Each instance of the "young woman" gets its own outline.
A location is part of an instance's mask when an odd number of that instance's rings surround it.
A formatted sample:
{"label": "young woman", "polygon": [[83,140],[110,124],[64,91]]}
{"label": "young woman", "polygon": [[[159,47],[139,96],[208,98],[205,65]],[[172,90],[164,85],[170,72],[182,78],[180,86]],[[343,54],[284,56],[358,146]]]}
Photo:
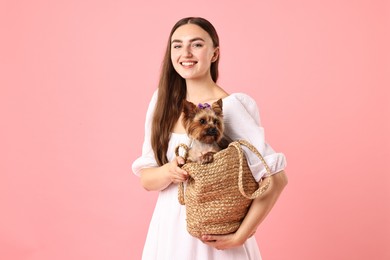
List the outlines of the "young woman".
{"label": "young woman", "polygon": [[[248,259],[257,260],[261,258],[257,243],[253,235],[260,224],[270,211],[287,183],[287,178],[284,172],[286,162],[283,154],[275,152],[264,140],[264,132],[262,128],[256,103],[250,96],[240,93],[229,94],[216,84],[218,77],[218,65],[220,54],[218,34],[212,24],[203,18],[195,17],[183,18],[175,24],[171,31],[162,67],[159,85],[152,98],[146,115],[145,136],[141,157],[134,161],[132,166],[133,172],[141,178],[141,183],[146,190],[159,191],[159,195],[149,229],[143,253],[143,259],[149,260],[156,259],[178,259],[183,260],[198,259],[203,260],[212,259],[231,260],[236,259],[243,260]],[[264,157],[273,174],[271,178],[271,186],[263,196],[253,201],[247,214],[239,229],[235,233],[226,235],[204,235],[201,240],[191,236],[186,229],[186,217],[185,206],[180,205],[177,198],[178,190],[178,183],[186,181],[188,174],[177,165],[184,163],[183,158],[175,156],[174,149],[178,144],[183,143],[189,144],[190,140],[181,122],[181,103],[185,99],[195,104],[212,103],[222,97],[225,128],[225,134],[232,140],[243,139],[248,141],[256,147]],[[257,157],[249,152],[247,156],[250,167],[254,177],[259,181],[266,171]]]}

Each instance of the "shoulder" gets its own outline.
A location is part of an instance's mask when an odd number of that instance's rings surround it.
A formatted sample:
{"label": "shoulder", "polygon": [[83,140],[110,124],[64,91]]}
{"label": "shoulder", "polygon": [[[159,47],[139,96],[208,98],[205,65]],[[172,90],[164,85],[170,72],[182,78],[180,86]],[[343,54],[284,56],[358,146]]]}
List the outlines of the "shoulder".
{"label": "shoulder", "polygon": [[154,110],[157,102],[158,94],[158,90],[155,90],[153,93],[153,94],[150,100],[148,105],[146,115],[148,119],[149,117],[150,121],[153,114],[154,114]]}
{"label": "shoulder", "polygon": [[238,101],[247,107],[257,106],[255,99],[249,95],[245,93],[232,93],[226,98],[228,101],[229,103],[229,99],[234,99]]}
{"label": "shoulder", "polygon": [[153,93],[149,103],[149,110],[151,110],[156,105],[158,97],[158,89],[156,89]]}
{"label": "shoulder", "polygon": [[235,114],[240,113],[246,113],[248,114],[258,122],[256,123],[260,123],[259,112],[257,104],[254,98],[249,95],[245,93],[233,93],[223,99],[223,106],[224,114],[228,114],[233,113]]}
{"label": "shoulder", "polygon": [[151,100],[152,102],[156,103],[157,102],[158,94],[158,89],[156,89],[153,93]]}

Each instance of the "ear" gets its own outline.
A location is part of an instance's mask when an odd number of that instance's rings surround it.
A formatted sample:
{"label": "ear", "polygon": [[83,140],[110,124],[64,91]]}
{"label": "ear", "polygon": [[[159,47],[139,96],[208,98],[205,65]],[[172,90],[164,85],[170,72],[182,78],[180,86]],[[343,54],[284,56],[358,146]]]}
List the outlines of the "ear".
{"label": "ear", "polygon": [[184,116],[186,118],[193,118],[195,116],[197,107],[191,102],[187,101],[188,100],[183,100],[183,106],[182,104]]}
{"label": "ear", "polygon": [[222,99],[220,99],[218,100],[212,104],[212,108],[217,115],[220,116],[222,115],[222,108],[223,104]]}
{"label": "ear", "polygon": [[214,54],[211,60],[212,63],[218,60],[219,56],[219,51],[220,53],[219,47],[216,47],[214,51]]}

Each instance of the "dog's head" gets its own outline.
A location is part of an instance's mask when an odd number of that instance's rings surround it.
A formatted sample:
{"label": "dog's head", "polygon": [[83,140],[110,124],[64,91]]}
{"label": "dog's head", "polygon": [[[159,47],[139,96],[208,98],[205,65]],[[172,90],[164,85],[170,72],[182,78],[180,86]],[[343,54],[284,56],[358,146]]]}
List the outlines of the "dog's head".
{"label": "dog's head", "polygon": [[222,99],[220,99],[211,105],[206,103],[204,104],[199,104],[198,106],[188,101],[184,100],[183,105],[183,117],[182,122],[187,132],[188,136],[201,142],[209,144],[220,141],[223,135],[224,127],[223,122],[222,103]]}

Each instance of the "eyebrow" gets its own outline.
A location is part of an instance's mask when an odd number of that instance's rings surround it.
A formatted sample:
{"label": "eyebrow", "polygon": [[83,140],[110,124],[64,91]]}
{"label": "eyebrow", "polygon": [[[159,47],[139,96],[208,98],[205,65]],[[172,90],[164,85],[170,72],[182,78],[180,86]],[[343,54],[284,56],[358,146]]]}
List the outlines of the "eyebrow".
{"label": "eyebrow", "polygon": [[[192,42],[200,40],[201,41],[205,42],[205,41],[204,39],[200,37],[196,37],[196,38],[191,39],[188,41]],[[181,40],[175,39],[171,41],[171,44],[176,43],[174,42],[178,43],[182,43],[183,41]]]}

